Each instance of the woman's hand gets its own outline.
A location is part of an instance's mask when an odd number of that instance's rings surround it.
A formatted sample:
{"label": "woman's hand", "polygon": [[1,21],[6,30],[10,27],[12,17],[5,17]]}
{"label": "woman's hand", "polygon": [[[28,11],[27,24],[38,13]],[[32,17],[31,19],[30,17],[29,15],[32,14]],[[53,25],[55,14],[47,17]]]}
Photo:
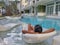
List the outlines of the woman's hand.
{"label": "woman's hand", "polygon": [[56,29],[53,28],[51,28],[48,30],[41,33],[49,33],[54,31]]}

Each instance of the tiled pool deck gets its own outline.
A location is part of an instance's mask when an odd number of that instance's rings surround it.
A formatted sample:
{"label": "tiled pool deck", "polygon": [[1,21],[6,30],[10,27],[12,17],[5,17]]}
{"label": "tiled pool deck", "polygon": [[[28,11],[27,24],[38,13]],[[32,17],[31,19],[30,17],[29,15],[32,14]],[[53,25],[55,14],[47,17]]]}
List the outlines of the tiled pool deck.
{"label": "tiled pool deck", "polygon": [[[19,34],[20,34],[22,29],[21,30],[22,27],[20,25],[19,27],[10,32],[11,33],[15,34],[17,35],[12,35],[14,36],[10,35],[5,38],[5,42],[8,42],[7,45],[52,45],[53,44],[53,40],[52,39],[54,38],[52,37],[48,39],[43,42],[39,43],[29,44],[24,42],[22,38],[21,40],[22,36],[17,34]],[[21,21],[17,20],[10,20],[2,19],[4,20],[0,20],[0,24],[5,25],[3,24],[12,23],[21,23]],[[59,34],[59,30],[58,32],[57,36]]]}

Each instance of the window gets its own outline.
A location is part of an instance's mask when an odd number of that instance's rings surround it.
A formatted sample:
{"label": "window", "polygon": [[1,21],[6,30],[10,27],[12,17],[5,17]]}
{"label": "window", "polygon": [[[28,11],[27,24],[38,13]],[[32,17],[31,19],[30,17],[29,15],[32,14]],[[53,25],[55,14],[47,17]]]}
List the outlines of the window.
{"label": "window", "polygon": [[56,4],[60,4],[60,1],[59,1],[57,2],[56,3]]}
{"label": "window", "polygon": [[56,2],[56,14],[59,15],[60,11],[60,1],[58,2]]}
{"label": "window", "polygon": [[48,4],[47,7],[47,14],[49,15],[53,15],[54,9],[54,3],[50,3],[52,4]]}
{"label": "window", "polygon": [[56,5],[56,13],[58,16],[58,5]]}
{"label": "window", "polygon": [[60,13],[60,5],[56,5],[56,14]]}
{"label": "window", "polygon": [[52,5],[53,6],[48,6],[47,9],[47,14],[49,15],[53,15],[54,6]]}
{"label": "window", "polygon": [[25,0],[25,3],[29,1],[27,0]]}
{"label": "window", "polygon": [[36,0],[38,1],[40,0]]}

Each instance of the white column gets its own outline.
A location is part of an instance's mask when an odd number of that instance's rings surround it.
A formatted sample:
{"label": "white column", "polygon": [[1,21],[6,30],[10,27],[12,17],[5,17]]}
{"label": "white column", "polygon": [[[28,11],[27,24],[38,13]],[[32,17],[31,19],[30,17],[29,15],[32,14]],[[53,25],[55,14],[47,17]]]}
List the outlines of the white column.
{"label": "white column", "polygon": [[20,14],[22,10],[22,0],[20,0]]}
{"label": "white column", "polygon": [[31,12],[31,7],[30,9],[30,14]]}
{"label": "white column", "polygon": [[34,8],[34,15],[37,15],[36,5]]}
{"label": "white column", "polygon": [[21,3],[17,3],[17,8],[19,11],[19,13],[21,9],[20,4]]}
{"label": "white column", "polygon": [[30,13],[34,12],[33,11],[33,8],[31,6]]}
{"label": "white column", "polygon": [[5,3],[8,7],[9,5],[9,0],[4,0]]}
{"label": "white column", "polygon": [[47,4],[46,7],[45,12],[47,16]]}
{"label": "white column", "polygon": [[56,15],[56,2],[54,2],[54,6],[53,15]]}
{"label": "white column", "polygon": [[23,12],[25,15],[25,10]]}

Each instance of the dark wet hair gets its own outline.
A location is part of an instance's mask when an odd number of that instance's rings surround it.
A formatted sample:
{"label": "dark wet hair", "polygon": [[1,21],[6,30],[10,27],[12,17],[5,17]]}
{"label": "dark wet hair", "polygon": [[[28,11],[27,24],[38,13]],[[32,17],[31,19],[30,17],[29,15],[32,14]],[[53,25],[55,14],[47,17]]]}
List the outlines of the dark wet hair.
{"label": "dark wet hair", "polygon": [[35,30],[33,31],[41,33],[42,31],[42,27],[40,25],[36,25],[34,28]]}

